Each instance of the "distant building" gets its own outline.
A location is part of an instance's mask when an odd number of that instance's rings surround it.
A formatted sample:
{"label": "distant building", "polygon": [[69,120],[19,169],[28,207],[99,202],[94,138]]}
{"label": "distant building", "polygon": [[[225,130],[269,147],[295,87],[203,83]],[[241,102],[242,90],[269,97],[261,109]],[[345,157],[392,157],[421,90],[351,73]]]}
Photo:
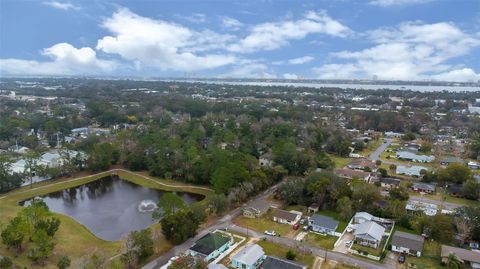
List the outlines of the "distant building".
{"label": "distant building", "polygon": [[377,171],[378,165],[377,167],[376,163],[368,159],[364,158],[358,158],[353,160],[346,166],[349,168],[355,170],[366,170],[367,168],[372,172],[373,172]]}
{"label": "distant building", "polygon": [[392,251],[400,253],[410,254],[415,256],[420,257],[423,249],[424,239],[422,236],[412,234],[399,231],[395,231],[393,235],[391,244],[392,246]]}
{"label": "distant building", "polygon": [[422,166],[408,165],[397,165],[396,170],[396,174],[400,175],[404,175],[418,177],[422,176],[422,171],[428,171],[428,168]]}
{"label": "distant building", "polygon": [[421,193],[431,194],[435,192],[435,185],[431,184],[423,183],[414,183],[411,188],[412,188],[412,190],[416,192]]}
{"label": "distant building", "polygon": [[370,221],[374,219],[374,216],[366,212],[358,212],[353,216],[354,223],[358,223],[358,224]]}
{"label": "distant building", "polygon": [[273,221],[283,224],[295,225],[298,221],[300,221],[302,215],[301,212],[296,212],[288,211],[277,209],[275,209],[272,214]]}
{"label": "distant building", "polygon": [[416,201],[408,201],[405,208],[408,212],[421,212],[428,216],[435,216],[438,212],[438,206],[434,204],[427,203]]}
{"label": "distant building", "polygon": [[453,163],[457,163],[464,164],[463,158],[462,160],[461,158],[454,156],[446,156],[448,157],[444,157],[440,162],[441,165],[449,165]]}
{"label": "distant building", "polygon": [[385,137],[390,138],[400,138],[404,135],[401,133],[400,133],[388,131],[389,132],[386,132],[384,133]]}
{"label": "distant building", "polygon": [[381,187],[388,189],[392,189],[397,188],[400,186],[400,179],[393,178],[389,177],[381,177],[379,181],[381,185]]}
{"label": "distant building", "polygon": [[345,168],[336,168],[338,169],[334,169],[334,174],[338,175],[337,176],[349,179],[353,179],[355,178],[363,180],[367,182],[370,182],[371,177],[371,173],[358,170],[356,170]]}
{"label": "distant building", "polygon": [[258,200],[244,208],[243,211],[243,215],[246,217],[253,218],[257,218],[262,216],[267,212],[270,207],[270,203],[268,201],[264,200]]}
{"label": "distant building", "polygon": [[449,255],[452,254],[456,256],[464,265],[465,266],[478,269],[479,267],[480,269],[480,252],[473,251],[461,248],[454,247],[443,245],[442,244],[441,253],[442,262],[446,263],[448,260]]}
{"label": "distant building", "polygon": [[407,151],[399,151],[401,152],[397,152],[397,158],[401,160],[405,160],[415,162],[419,162],[423,163],[432,162],[435,158],[434,156],[424,155],[418,155],[414,153]]}
{"label": "distant building", "polygon": [[259,158],[259,165],[263,167],[267,167],[272,165],[273,163],[272,155],[269,153],[268,153],[261,155]]}

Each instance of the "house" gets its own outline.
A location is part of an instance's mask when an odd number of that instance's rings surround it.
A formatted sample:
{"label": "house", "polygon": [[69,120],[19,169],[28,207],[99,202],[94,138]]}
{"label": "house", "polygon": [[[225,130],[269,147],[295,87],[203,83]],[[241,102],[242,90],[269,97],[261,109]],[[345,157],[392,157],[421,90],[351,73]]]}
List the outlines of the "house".
{"label": "house", "polygon": [[423,183],[414,183],[411,188],[412,188],[412,190],[418,193],[431,194],[435,192],[435,186],[431,184]]}
{"label": "house", "polygon": [[319,205],[316,203],[312,203],[308,208],[308,212],[309,214],[313,214],[317,212],[318,212],[319,208]]}
{"label": "house", "polygon": [[396,168],[396,174],[400,175],[404,175],[411,176],[419,177],[422,175],[422,171],[428,171],[428,169],[427,168],[422,166],[406,165],[398,165]]}
{"label": "house", "polygon": [[422,212],[426,215],[429,216],[435,216],[438,212],[438,206],[434,204],[427,203],[418,201],[408,201],[405,208],[408,212],[413,212],[413,213],[421,211]]}
{"label": "house", "polygon": [[256,244],[252,244],[254,245],[249,245],[245,247],[236,253],[233,257],[231,261],[231,267],[241,269],[255,269],[260,267],[260,266],[266,258],[266,256],[262,248]]}
{"label": "house", "polygon": [[209,233],[204,236],[197,241],[195,243],[189,250],[189,255],[196,257],[200,257],[202,259],[206,262],[210,262],[219,256],[219,255],[227,250],[233,242],[233,238],[228,236],[222,235],[218,233]]}
{"label": "house", "polygon": [[258,200],[249,205],[243,209],[243,216],[251,218],[257,218],[262,216],[267,212],[270,207],[270,203],[268,201],[264,200]]}
{"label": "house", "polygon": [[392,247],[392,251],[400,253],[404,253],[420,257],[423,249],[424,239],[422,236],[417,235],[403,232],[399,231],[395,231],[393,235],[391,243]]}
{"label": "house", "polygon": [[272,155],[271,153],[267,153],[262,155],[259,157],[259,165],[263,167],[267,167],[272,165],[273,163]]}
{"label": "house", "polygon": [[374,216],[366,212],[358,212],[354,215],[353,219],[354,221],[352,222],[357,223],[362,223],[372,221],[374,218]]}
{"label": "house", "polygon": [[413,142],[408,143],[404,144],[405,149],[406,149],[411,152],[417,152],[421,149],[421,145],[417,143]]}
{"label": "house", "polygon": [[405,160],[415,162],[420,162],[424,163],[431,162],[436,158],[434,156],[424,155],[418,155],[414,153],[407,151],[400,151],[398,152],[397,153],[397,158],[401,160]]}
{"label": "house", "polygon": [[208,269],[228,269],[227,267],[222,264],[210,264],[209,266],[208,264]]}
{"label": "house", "polygon": [[460,158],[455,156],[448,156],[441,159],[440,164],[443,165],[447,166],[453,163],[457,163],[464,164],[464,163],[463,159]]}
{"label": "house", "polygon": [[389,131],[384,133],[385,137],[390,138],[400,138],[404,135],[402,133],[392,132],[393,131]]}
{"label": "house", "polygon": [[378,167],[375,162],[365,158],[358,158],[353,160],[346,166],[349,168],[355,170],[368,170],[372,172],[373,172],[377,171]]}
{"label": "house", "polygon": [[302,214],[301,212],[288,211],[277,209],[275,209],[272,215],[274,221],[282,224],[286,224],[293,225],[300,221]]}
{"label": "house", "polygon": [[307,269],[307,266],[301,265],[292,261],[281,259],[271,256],[267,256],[266,258],[259,268],[262,269]]}
{"label": "house", "polygon": [[381,187],[388,189],[392,189],[397,188],[400,186],[400,179],[393,178],[389,177],[383,177],[379,179],[381,180],[380,181]]}
{"label": "house", "polygon": [[373,221],[367,221],[357,225],[354,232],[354,238],[357,244],[370,247],[375,248],[379,247],[385,232],[385,228]]}
{"label": "house", "polygon": [[349,179],[353,179],[355,178],[359,179],[364,180],[367,182],[370,182],[371,177],[371,173],[358,170],[354,170],[346,168],[340,168],[338,169],[334,169],[334,174],[338,175],[337,176]]}
{"label": "house", "polygon": [[450,184],[452,185],[448,185],[447,191],[449,195],[456,197],[463,198],[464,196],[463,189],[463,185],[461,184]]}
{"label": "house", "polygon": [[63,165],[63,159],[58,152],[45,152],[41,157],[42,160],[46,163],[48,167],[59,167]]}
{"label": "house", "polygon": [[442,262],[445,263],[448,261],[448,257],[450,254],[454,254],[465,266],[468,266],[472,268],[476,268],[476,269],[480,268],[480,252],[473,251],[461,248],[454,247],[443,245],[442,244],[441,253]]}
{"label": "house", "polygon": [[335,232],[338,227],[339,223],[339,222],[330,217],[317,214],[315,214],[309,218],[309,226],[311,227],[312,231],[324,234],[335,235]]}

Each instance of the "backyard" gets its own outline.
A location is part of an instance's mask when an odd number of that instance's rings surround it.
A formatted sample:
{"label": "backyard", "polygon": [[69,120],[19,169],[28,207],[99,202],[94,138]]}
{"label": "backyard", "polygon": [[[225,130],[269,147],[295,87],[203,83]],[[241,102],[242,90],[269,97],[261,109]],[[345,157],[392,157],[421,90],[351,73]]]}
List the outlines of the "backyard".
{"label": "backyard", "polygon": [[274,230],[278,234],[285,237],[293,238],[298,232],[298,230],[293,230],[292,226],[287,224],[282,224],[272,221],[272,212],[270,211],[263,216],[259,218],[249,218],[242,216],[237,217],[234,221],[237,225],[263,233],[265,231],[270,230]]}
{"label": "backyard", "polygon": [[309,232],[305,237],[304,239],[305,243],[315,246],[319,246],[323,248],[325,248],[329,250],[333,250],[334,244],[337,240],[339,238],[334,236],[328,235],[323,235],[311,232]]}
{"label": "backyard", "polygon": [[[282,259],[286,259],[286,253],[287,253],[289,249],[279,245],[273,243],[268,241],[261,240],[257,242],[257,244],[262,247],[266,255],[269,255],[277,257]],[[293,250],[297,255],[295,261],[295,262],[307,265],[310,268],[312,268],[315,260],[314,256],[310,254],[303,254],[298,250]]]}

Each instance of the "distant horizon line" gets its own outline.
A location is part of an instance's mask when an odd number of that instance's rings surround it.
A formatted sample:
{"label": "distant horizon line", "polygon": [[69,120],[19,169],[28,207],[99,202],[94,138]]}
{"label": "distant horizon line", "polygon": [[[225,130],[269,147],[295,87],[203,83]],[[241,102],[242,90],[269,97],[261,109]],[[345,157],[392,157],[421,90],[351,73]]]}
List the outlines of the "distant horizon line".
{"label": "distant horizon line", "polygon": [[120,80],[161,81],[169,80],[176,81],[196,81],[194,80],[205,81],[211,80],[218,81],[237,81],[241,82],[244,81],[267,82],[283,82],[298,83],[329,82],[333,84],[338,84],[345,83],[349,84],[353,82],[358,83],[371,83],[375,84],[386,83],[395,83],[399,85],[398,83],[419,83],[423,84],[427,83],[444,84],[455,84],[454,86],[466,85],[471,86],[480,86],[480,81],[465,81],[461,82],[457,81],[431,80],[433,79],[417,80],[372,79],[360,78],[348,79],[344,78],[334,79],[306,78],[289,79],[281,78],[263,78],[245,77],[241,78],[229,77],[191,77],[169,76],[162,77],[160,76],[140,76],[116,75],[112,76],[106,75],[0,75],[0,79],[13,79],[18,78],[20,79],[31,78],[72,79],[101,79]]}

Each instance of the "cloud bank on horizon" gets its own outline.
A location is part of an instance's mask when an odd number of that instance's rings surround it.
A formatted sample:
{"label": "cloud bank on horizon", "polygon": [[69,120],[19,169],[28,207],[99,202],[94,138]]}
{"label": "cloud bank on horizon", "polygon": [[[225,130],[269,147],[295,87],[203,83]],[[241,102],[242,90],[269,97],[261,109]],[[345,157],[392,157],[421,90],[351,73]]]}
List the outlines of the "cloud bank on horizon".
{"label": "cloud bank on horizon", "polygon": [[[5,37],[0,40],[0,75],[82,75],[195,76],[212,77],[357,79],[480,81],[480,6],[476,11],[468,6],[475,2],[467,0],[454,1],[458,8],[447,11],[451,5],[445,1],[423,0],[323,1],[297,3],[286,1],[280,5],[264,2],[232,2],[235,12],[225,3],[215,2],[197,3],[186,9],[182,3],[142,1],[130,1],[101,5],[94,1],[48,1],[39,3],[6,0],[0,20]],[[21,11],[29,13],[23,23],[14,23]]]}

